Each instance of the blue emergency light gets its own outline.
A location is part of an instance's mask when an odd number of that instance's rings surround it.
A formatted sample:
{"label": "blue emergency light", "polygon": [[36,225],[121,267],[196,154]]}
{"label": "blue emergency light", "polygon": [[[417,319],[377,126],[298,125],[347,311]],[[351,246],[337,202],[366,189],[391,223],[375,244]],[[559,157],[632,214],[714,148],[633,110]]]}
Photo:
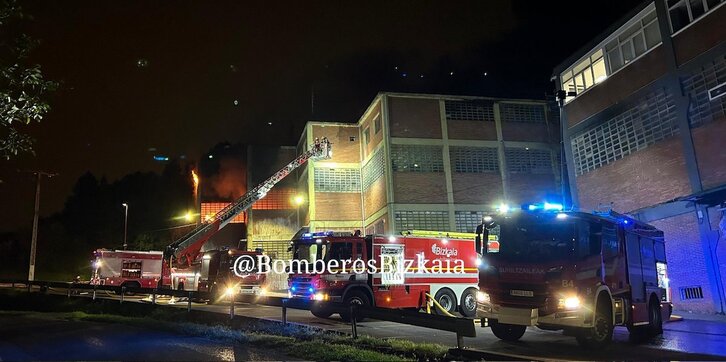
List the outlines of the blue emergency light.
{"label": "blue emergency light", "polygon": [[522,205],[522,210],[535,211],[539,210],[546,211],[562,211],[564,207],[561,203],[557,203],[543,202],[545,203],[533,204],[526,204]]}

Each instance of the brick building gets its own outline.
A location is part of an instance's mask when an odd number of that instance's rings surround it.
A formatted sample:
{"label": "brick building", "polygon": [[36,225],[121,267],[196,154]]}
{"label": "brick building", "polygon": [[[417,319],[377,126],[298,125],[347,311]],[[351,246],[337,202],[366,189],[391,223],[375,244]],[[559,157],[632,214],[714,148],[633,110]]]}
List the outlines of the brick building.
{"label": "brick building", "polygon": [[310,162],[298,174],[300,192],[306,195],[306,205],[301,212],[301,221],[316,230],[342,230],[363,229],[367,233],[393,233],[409,229],[473,232],[485,212],[502,203],[514,204],[554,197],[560,198],[559,134],[558,115],[552,113],[546,101],[499,99],[476,97],[390,93],[379,93],[356,124],[347,124],[324,122],[308,122],[298,145],[298,154],[319,137],[327,137],[333,144],[333,158],[322,162]]}
{"label": "brick building", "polygon": [[726,307],[724,284],[726,277],[726,247],[723,235],[726,224],[723,213],[726,196],[726,36],[726,6],[719,0],[656,0],[643,3],[557,67],[553,76],[558,88],[568,93],[562,112],[562,130],[572,202],[581,209],[595,209],[604,203],[621,212],[626,212],[665,230],[672,300],[678,309],[708,313],[723,312]]}

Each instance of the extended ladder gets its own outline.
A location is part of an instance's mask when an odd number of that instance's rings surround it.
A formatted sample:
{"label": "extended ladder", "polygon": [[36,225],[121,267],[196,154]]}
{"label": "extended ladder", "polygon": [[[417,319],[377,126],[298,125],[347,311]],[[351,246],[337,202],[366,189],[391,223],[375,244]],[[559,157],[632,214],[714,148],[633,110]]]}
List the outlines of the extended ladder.
{"label": "extended ladder", "polygon": [[312,147],[306,152],[299,156],[269,178],[249,191],[207,220],[201,225],[167,247],[165,251],[165,260],[173,255],[178,264],[183,260],[189,265],[194,261],[205,242],[217,232],[233,220],[236,216],[250,208],[255,202],[266,196],[270,189],[296,169],[304,164],[309,160],[318,160],[329,159],[332,155],[331,145],[327,137],[320,140],[316,139]]}

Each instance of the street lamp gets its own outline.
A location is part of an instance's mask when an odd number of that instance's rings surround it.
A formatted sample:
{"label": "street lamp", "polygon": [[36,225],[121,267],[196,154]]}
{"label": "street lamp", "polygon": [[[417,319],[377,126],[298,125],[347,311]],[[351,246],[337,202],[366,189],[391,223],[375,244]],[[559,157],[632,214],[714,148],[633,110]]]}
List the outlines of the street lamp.
{"label": "street lamp", "polygon": [[304,196],[302,195],[296,195],[292,200],[293,203],[296,207],[296,219],[298,227],[300,227],[301,222],[300,217],[300,207],[304,204],[305,200]]}
{"label": "street lamp", "polygon": [[127,248],[127,234],[128,214],[128,205],[127,203],[123,203],[122,205],[124,208],[124,212],[125,216],[124,221],[124,238],[123,249],[126,250]]}

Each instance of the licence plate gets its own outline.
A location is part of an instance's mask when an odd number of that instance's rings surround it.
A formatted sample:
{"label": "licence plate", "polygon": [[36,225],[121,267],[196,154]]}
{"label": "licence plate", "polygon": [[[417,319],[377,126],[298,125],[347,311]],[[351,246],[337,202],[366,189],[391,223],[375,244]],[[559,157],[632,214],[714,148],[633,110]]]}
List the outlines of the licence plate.
{"label": "licence plate", "polygon": [[510,290],[510,295],[512,296],[529,297],[533,297],[533,291],[523,290]]}
{"label": "licence plate", "polygon": [[242,288],[240,291],[241,294],[255,294],[256,290],[254,289],[252,289]]}

